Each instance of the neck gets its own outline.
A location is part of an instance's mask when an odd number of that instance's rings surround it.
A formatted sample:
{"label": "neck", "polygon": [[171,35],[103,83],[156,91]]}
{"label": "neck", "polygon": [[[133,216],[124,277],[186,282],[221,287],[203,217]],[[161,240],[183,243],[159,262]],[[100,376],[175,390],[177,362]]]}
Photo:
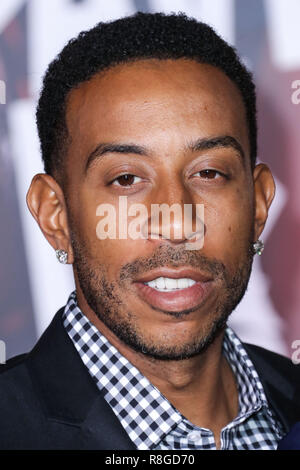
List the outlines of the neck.
{"label": "neck", "polygon": [[119,351],[125,357],[172,403],[175,408],[195,425],[213,430],[218,446],[220,430],[237,416],[238,409],[238,394],[234,375],[228,363],[222,353],[222,346],[224,335],[224,330],[203,353],[188,359],[176,361],[167,361],[157,360],[135,351],[124,343],[98,318],[85,301],[84,297],[80,295],[78,299],[79,307],[96,327]]}

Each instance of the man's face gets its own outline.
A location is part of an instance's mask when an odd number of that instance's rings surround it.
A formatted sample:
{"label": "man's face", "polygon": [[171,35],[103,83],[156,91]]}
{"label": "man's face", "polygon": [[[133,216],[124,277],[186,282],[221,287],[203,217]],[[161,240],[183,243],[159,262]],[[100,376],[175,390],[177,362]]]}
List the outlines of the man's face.
{"label": "man's face", "polygon": [[[228,316],[243,296],[250,276],[252,261],[251,244],[254,240],[254,219],[253,184],[249,153],[248,128],[242,99],[235,85],[218,69],[189,60],[163,61],[147,60],[117,66],[92,78],[70,93],[67,106],[67,124],[71,140],[66,160],[68,220],[74,255],[74,270],[78,297],[83,297],[100,321],[120,340],[135,350],[157,358],[176,359],[190,357],[203,351],[223,328]],[[99,240],[96,233],[99,216],[95,214],[99,205],[105,203],[115,207],[118,233],[119,196],[127,196],[128,210],[132,204],[143,204],[151,215],[151,204],[180,204],[183,212],[184,204],[203,204],[205,229],[204,246],[199,250],[187,250],[184,238],[162,237],[158,226],[156,237]],[[177,283],[177,289],[167,293],[157,280],[149,286],[149,282],[159,278],[189,278],[190,288]],[[198,140],[224,138],[216,145],[197,147]],[[99,152],[88,158],[100,143],[114,145]]]}

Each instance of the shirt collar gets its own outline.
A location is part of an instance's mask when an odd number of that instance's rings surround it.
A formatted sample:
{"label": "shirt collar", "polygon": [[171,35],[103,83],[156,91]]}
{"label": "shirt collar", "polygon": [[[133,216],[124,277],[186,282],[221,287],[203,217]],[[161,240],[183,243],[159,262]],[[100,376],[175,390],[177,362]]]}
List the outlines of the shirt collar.
{"label": "shirt collar", "polygon": [[[77,305],[76,290],[69,297],[63,315],[63,323],[81,358],[99,389],[104,393],[104,397],[111,407],[131,439],[138,449],[150,449],[154,447],[173,429],[186,419],[137,368],[128,361],[88,319],[81,311]],[[272,418],[263,388],[257,373],[241,341],[230,327],[226,327],[223,344],[223,352],[235,375],[239,397],[239,410],[238,415],[230,425],[244,420],[253,413],[264,407],[270,419]]]}

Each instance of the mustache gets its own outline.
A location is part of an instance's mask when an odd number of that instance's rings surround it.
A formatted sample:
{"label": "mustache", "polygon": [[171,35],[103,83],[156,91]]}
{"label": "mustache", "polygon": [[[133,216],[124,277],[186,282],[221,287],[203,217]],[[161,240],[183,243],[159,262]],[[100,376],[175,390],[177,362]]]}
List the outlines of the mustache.
{"label": "mustache", "polygon": [[214,277],[222,278],[226,278],[226,268],[223,262],[214,258],[210,258],[193,250],[186,250],[184,247],[176,248],[175,249],[171,246],[161,245],[156,250],[151,257],[142,257],[138,258],[133,261],[122,266],[119,277],[121,283],[122,282],[140,276],[153,269],[165,267],[170,267],[177,268],[182,266],[195,268],[204,273],[210,274]]}

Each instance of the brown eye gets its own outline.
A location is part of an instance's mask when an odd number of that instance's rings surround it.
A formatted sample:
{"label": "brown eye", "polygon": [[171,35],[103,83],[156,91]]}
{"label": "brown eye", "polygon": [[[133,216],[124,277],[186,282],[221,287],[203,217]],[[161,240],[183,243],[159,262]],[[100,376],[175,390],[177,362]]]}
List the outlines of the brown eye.
{"label": "brown eye", "polygon": [[197,173],[203,178],[210,179],[215,179],[218,174],[220,177],[220,173],[218,171],[209,169],[205,169],[207,170],[203,170]]}
{"label": "brown eye", "polygon": [[137,183],[137,182],[141,181],[141,178],[131,174],[124,174],[115,179],[112,183],[118,186],[130,186]]}

